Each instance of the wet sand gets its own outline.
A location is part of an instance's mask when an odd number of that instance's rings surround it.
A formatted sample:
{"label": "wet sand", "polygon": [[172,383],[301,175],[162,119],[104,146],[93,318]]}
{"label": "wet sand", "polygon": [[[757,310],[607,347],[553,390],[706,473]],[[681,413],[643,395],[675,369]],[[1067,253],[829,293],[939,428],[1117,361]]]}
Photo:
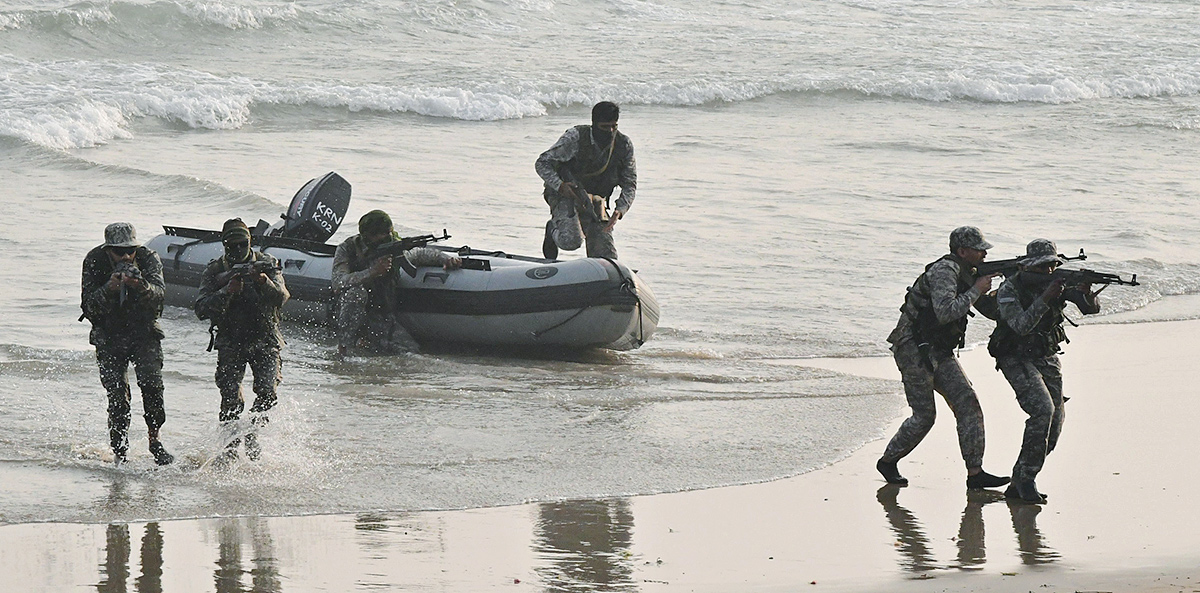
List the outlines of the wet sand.
{"label": "wet sand", "polygon": [[[62,591],[84,588],[106,591],[513,591],[1063,591],[1200,591],[1200,518],[1192,498],[1199,483],[1193,454],[1200,449],[1196,353],[1200,348],[1200,321],[1088,326],[1072,329],[1063,360],[1068,413],[1063,437],[1037,482],[1051,500],[1043,507],[1009,503],[997,493],[967,492],[950,413],[943,404],[931,435],[899,467],[912,484],[903,488],[885,486],[873,466],[886,441],[876,440],[829,467],[796,477],[760,484],[640,497],[556,502],[474,510],[300,517],[241,517],[107,525],[27,524],[0,526],[0,591]],[[985,351],[963,352],[962,361],[982,398],[988,435],[985,469],[1007,476],[1018,449],[1024,415]],[[863,375],[899,379],[889,357],[869,359],[781,361]]]}

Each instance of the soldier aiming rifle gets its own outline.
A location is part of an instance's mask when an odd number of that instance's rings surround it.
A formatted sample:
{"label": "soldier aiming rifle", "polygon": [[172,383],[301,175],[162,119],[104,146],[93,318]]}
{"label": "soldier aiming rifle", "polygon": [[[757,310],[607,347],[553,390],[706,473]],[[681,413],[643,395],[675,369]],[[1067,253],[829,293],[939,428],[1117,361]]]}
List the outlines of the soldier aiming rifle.
{"label": "soldier aiming rifle", "polygon": [[156,252],[139,245],[132,224],[119,222],[108,225],[105,230],[105,243],[89,252],[83,263],[81,302],[83,314],[91,323],[90,343],[95,346],[101,381],[107,393],[109,438],[116,465],[124,463],[128,452],[128,430],[131,418],[131,392],[127,378],[128,366],[133,364],[142,399],[150,451],[157,465],[167,465],[174,460],[159,440],[159,430],[166,420],[162,374],[163,358],[161,342],[164,335],[158,320],[161,315],[165,291],[161,262]]}
{"label": "soldier aiming rifle", "polygon": [[[277,403],[276,390],[281,378],[281,351],[284,341],[279,329],[280,311],[289,296],[278,261],[271,255],[251,249],[251,235],[245,223],[236,218],[226,221],[221,232],[224,255],[208,264],[203,274],[199,297],[193,306],[199,319],[211,319],[209,351],[216,347],[218,355],[215,379],[221,395],[219,421],[230,436],[222,458],[228,460],[235,459],[244,436],[246,455],[252,460],[258,459],[261,450],[254,430],[268,424],[267,412]],[[248,365],[254,374],[253,389],[256,396],[251,407],[250,428],[247,432],[237,425],[245,405],[241,385]]]}
{"label": "soldier aiming rifle", "polygon": [[338,354],[343,357],[354,347],[361,347],[371,353],[386,354],[415,350],[417,345],[396,317],[403,302],[400,278],[394,269],[398,266],[411,276],[415,276],[417,267],[436,266],[450,271],[463,266],[463,259],[426,245],[449,238],[445,231],[441,237],[430,235],[402,238],[396,234],[390,216],[379,209],[365,214],[358,222],[359,234],[350,237],[337,247],[334,257],[332,276],[333,288],[337,301]]}
{"label": "soldier aiming rifle", "polygon": [[1117,275],[1086,270],[1059,269],[1065,259],[1058,255],[1056,245],[1048,239],[1036,239],[1027,245],[1027,255],[1020,262],[1020,271],[1006,280],[997,292],[999,319],[989,341],[988,350],[1014,390],[1019,405],[1028,414],[1020,452],[1012,472],[1012,482],[1005,493],[1008,498],[1031,504],[1044,504],[1048,498],[1038,490],[1035,482],[1048,454],[1053,451],[1059,439],[1065,417],[1065,401],[1061,368],[1058,356],[1061,343],[1068,342],[1062,322],[1070,321],[1063,313],[1067,303],[1072,301],[1085,316],[1101,311],[1093,284],[1138,286],[1135,274],[1128,282]]}

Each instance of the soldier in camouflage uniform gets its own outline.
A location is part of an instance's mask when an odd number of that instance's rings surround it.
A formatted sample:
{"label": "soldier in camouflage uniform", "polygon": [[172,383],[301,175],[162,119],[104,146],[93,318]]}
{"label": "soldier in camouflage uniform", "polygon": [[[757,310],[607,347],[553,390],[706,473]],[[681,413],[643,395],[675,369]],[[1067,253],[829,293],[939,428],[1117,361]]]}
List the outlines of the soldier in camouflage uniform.
{"label": "soldier in camouflage uniform", "polygon": [[1021,270],[1002,285],[997,294],[1000,320],[989,342],[989,352],[997,359],[997,366],[1014,389],[1019,406],[1028,414],[1021,449],[1013,469],[1012,483],[1005,494],[1009,497],[1036,504],[1045,503],[1045,496],[1037,490],[1035,480],[1049,452],[1053,450],[1060,435],[1065,415],[1061,369],[1058,357],[1059,346],[1066,338],[1062,325],[1065,318],[1063,312],[1067,302],[1073,302],[1084,315],[1098,313],[1100,308],[1095,294],[1087,284],[1064,290],[1063,281],[1052,277],[1052,271],[1062,263],[1054,243],[1046,239],[1037,239],[1027,244],[1027,256],[1020,262]]}
{"label": "soldier in camouflage uniform", "polygon": [[877,469],[890,484],[908,484],[897,470],[897,462],[911,452],[925,437],[933,425],[936,413],[934,391],[942,394],[956,418],[960,449],[968,471],[967,488],[997,487],[1008,483],[1008,478],[995,476],[982,470],[985,441],[983,415],[976,393],[957,360],[953,350],[964,345],[967,320],[972,306],[990,318],[995,318],[995,300],[989,295],[993,275],[977,277],[974,266],[982,262],[991,246],[976,227],[965,226],[953,230],[949,241],[950,253],[929,265],[908,290],[898,324],[888,338],[901,376],[912,415],[906,419],[877,462]]}
{"label": "soldier in camouflage uniform", "polygon": [[[277,260],[269,254],[251,250],[251,237],[247,226],[239,219],[231,219],[224,224],[221,235],[225,255],[209,263],[203,274],[200,290],[194,309],[199,318],[211,320],[210,332],[215,331],[210,349],[215,345],[218,355],[215,379],[221,395],[219,419],[230,433],[236,433],[236,425],[245,406],[241,385],[248,364],[253,374],[253,390],[256,396],[250,409],[252,428],[267,424],[267,411],[277,403],[276,389],[281,379],[281,351],[284,341],[279,329],[280,309],[289,297]],[[253,460],[258,458],[260,450],[255,433],[251,432],[245,435],[246,455]],[[234,438],[229,443],[226,453],[231,457],[235,456],[242,439]],[[234,267],[240,264],[256,264],[262,268],[241,273]]]}
{"label": "soldier in camouflage uniform", "polygon": [[[575,126],[567,130],[552,147],[540,155],[534,167],[544,182],[544,198],[551,210],[551,219],[547,222],[542,252],[547,259],[557,259],[559,248],[569,251],[577,249],[586,242],[586,257],[618,258],[611,232],[615,225],[627,212],[635,198],[637,178],[633,147],[629,138],[616,130],[620,107],[606,101],[595,104],[592,111],[592,124]],[[599,206],[580,213],[572,192],[584,190]],[[622,187],[613,212],[606,214],[608,202],[616,186]]]}
{"label": "soldier in camouflage uniform", "polygon": [[[401,304],[400,265],[394,265],[392,256],[384,256],[369,260],[368,252],[373,248],[399,238],[388,215],[381,210],[373,210],[362,217],[358,224],[360,233],[345,240],[335,251],[332,273],[333,288],[338,300],[337,330],[339,355],[345,355],[351,347],[361,344],[370,351],[380,353],[396,353],[416,349],[415,342],[397,319],[397,312]],[[450,271],[461,267],[461,258],[437,249],[425,247],[417,247],[404,252],[403,256],[412,267],[438,266]]]}
{"label": "soldier in camouflage uniform", "polygon": [[96,363],[100,368],[100,380],[108,394],[108,435],[115,463],[124,463],[128,452],[128,432],[130,428],[130,385],[126,376],[131,362],[138,379],[138,388],[142,393],[142,407],[150,442],[150,452],[158,466],[165,466],[175,460],[158,438],[158,431],[167,420],[167,413],[163,406],[162,363],[162,328],[158,321],[162,314],[163,297],[166,287],[162,279],[162,262],[154,251],[139,244],[132,223],[114,222],[104,229],[104,244],[91,250],[83,261],[82,294],[80,298],[83,314],[91,323],[90,344],[96,347]]}
{"label": "soldier in camouflage uniform", "polygon": [[101,382],[107,392],[109,436],[115,463],[120,464],[126,460],[128,448],[128,430],[131,419],[131,391],[127,379],[128,366],[132,361],[142,397],[144,416],[148,431],[150,450],[158,466],[169,464],[174,460],[159,440],[160,427],[165,423],[164,390],[162,375],[163,358],[161,342],[164,335],[158,320],[162,312],[165,290],[161,262],[157,253],[139,244],[132,224],[120,222],[108,225],[105,230],[105,243],[91,250],[83,262],[81,289],[82,319],[86,317],[92,324],[89,342],[95,346]]}

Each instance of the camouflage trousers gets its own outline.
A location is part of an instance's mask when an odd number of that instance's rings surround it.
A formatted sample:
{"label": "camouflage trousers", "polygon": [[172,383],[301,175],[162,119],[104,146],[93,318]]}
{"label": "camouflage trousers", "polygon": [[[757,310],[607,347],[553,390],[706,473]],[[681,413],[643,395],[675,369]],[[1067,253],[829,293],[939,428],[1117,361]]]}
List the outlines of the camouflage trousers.
{"label": "camouflage trousers", "polygon": [[895,462],[912,452],[932,428],[936,416],[935,391],[943,396],[955,417],[959,443],[962,456],[968,469],[982,466],[985,444],[983,413],[975,391],[952,353],[933,354],[932,371],[928,362],[912,340],[905,340],[893,346],[895,362],[901,374],[907,400],[912,412],[888,444],[882,457],[885,462]]}
{"label": "camouflage trousers", "polygon": [[393,314],[369,308],[371,293],[365,286],[353,286],[339,294],[337,322],[338,342],[340,347],[352,348],[360,344],[360,340],[366,348],[374,352],[389,354],[416,351],[419,347],[416,342]]}
{"label": "camouflage trousers", "polygon": [[277,403],[276,389],[281,380],[281,364],[280,349],[274,345],[258,344],[243,345],[235,344],[218,348],[218,359],[215,379],[221,395],[219,418],[221,422],[231,422],[239,419],[245,407],[241,384],[248,364],[253,374],[253,390],[256,396],[250,409],[252,422],[257,425],[267,424],[266,412]]}
{"label": "camouflage trousers", "polygon": [[578,217],[574,201],[550,195],[548,189],[546,198],[551,207],[551,236],[558,247],[565,251],[573,251],[586,244],[586,255],[590,258],[602,258],[618,259],[611,231],[604,229],[604,224],[590,218]]}
{"label": "camouflage trousers", "polygon": [[1060,436],[1065,416],[1065,409],[1062,394],[1062,383],[1061,366],[1057,356],[1033,359],[1014,357],[1005,357],[998,359],[997,363],[1005,377],[1013,388],[1019,405],[1029,416],[1026,421],[1021,449],[1013,469],[1012,478],[1014,482],[1018,480],[1034,480],[1042,468],[1046,457],[1055,447]]}
{"label": "camouflage trousers", "polygon": [[165,422],[164,395],[164,385],[162,377],[163,357],[160,338],[155,337],[134,341],[111,341],[96,347],[96,352],[101,382],[107,392],[108,406],[108,427],[111,447],[116,451],[127,451],[128,431],[131,420],[131,391],[127,378],[129,363],[133,363],[138,385],[142,396],[143,414],[148,430],[154,435]]}

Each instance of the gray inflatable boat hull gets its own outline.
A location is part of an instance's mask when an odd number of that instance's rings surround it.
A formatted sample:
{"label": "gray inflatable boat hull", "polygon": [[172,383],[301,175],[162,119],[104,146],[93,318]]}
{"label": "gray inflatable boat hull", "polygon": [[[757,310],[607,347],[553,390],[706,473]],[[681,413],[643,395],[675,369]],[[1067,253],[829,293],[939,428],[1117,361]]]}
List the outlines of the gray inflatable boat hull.
{"label": "gray inflatable boat hull", "polygon": [[[504,346],[543,346],[576,349],[600,347],[617,350],[637,349],[655,333],[659,317],[659,306],[652,291],[634,272],[616,260],[590,259],[555,261],[467,249],[437,248],[486,262],[488,270],[465,269],[446,272],[439,268],[417,268],[414,274],[400,273],[405,293],[400,319],[416,341]],[[330,284],[333,245],[283,240],[284,245],[268,245],[260,249],[280,260],[291,297],[282,312],[286,319],[316,323],[330,323],[334,316],[334,295]],[[163,262],[168,304],[190,308],[195,301],[204,267],[222,254],[222,245],[212,237],[180,236],[168,231],[145,244],[159,254]]]}

